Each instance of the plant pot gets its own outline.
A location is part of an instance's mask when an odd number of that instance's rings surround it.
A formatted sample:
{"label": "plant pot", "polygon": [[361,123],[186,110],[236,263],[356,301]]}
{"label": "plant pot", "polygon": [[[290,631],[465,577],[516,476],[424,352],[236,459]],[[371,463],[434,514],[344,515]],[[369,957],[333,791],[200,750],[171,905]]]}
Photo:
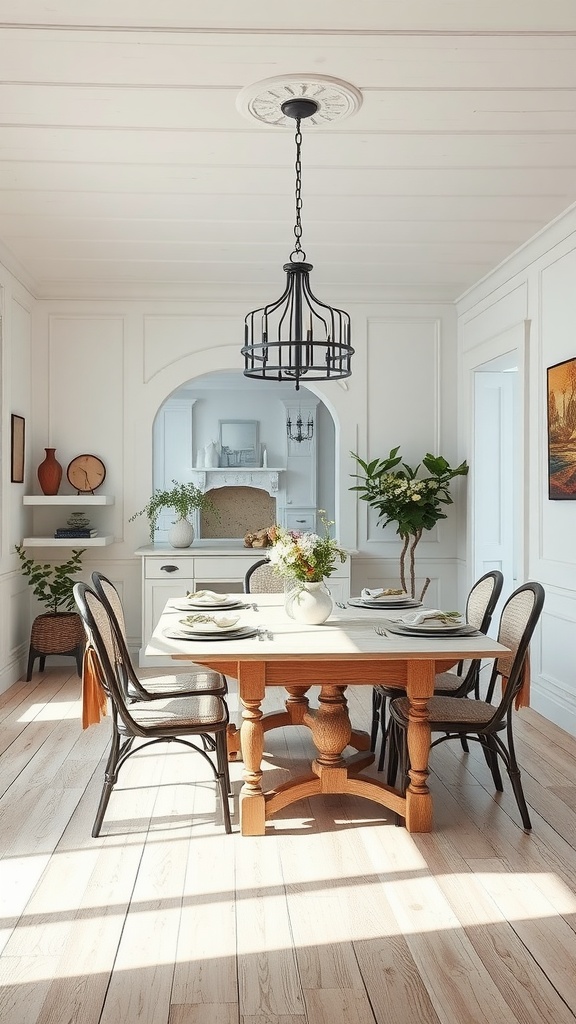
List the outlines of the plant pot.
{"label": "plant pot", "polygon": [[57,495],[62,477],[62,467],[55,457],[56,448],[45,448],[46,457],[38,467],[37,474],[41,489],[44,495],[50,496]]}
{"label": "plant pot", "polygon": [[67,613],[45,613],[35,617],[31,631],[31,644],[39,654],[64,654],[73,650],[85,641],[85,635],[81,617],[76,613],[71,612]]}
{"label": "plant pot", "polygon": [[186,548],[191,546],[195,535],[193,526],[186,518],[182,517],[175,522],[171,527],[168,533],[168,541],[172,547],[179,548]]}
{"label": "plant pot", "polygon": [[80,615],[73,612],[64,612],[60,613],[45,613],[36,617],[32,625],[29,650],[27,673],[26,680],[31,681],[35,659],[40,658],[40,671],[44,671],[46,656],[54,654],[59,655],[68,655],[75,658],[78,675],[82,676],[82,660],[86,642],[85,633]]}
{"label": "plant pot", "polygon": [[321,624],[327,620],[333,609],[333,600],[323,581],[309,583],[300,582],[285,595],[285,609],[288,615],[296,621],[306,624]]}

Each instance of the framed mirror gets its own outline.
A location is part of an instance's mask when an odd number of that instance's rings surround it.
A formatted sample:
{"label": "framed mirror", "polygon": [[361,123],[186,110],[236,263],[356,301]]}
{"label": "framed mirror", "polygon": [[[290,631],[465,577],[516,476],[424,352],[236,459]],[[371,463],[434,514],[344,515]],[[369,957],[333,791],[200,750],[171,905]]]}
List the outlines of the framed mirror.
{"label": "framed mirror", "polygon": [[242,467],[259,466],[258,420],[219,420],[220,464],[223,467]]}

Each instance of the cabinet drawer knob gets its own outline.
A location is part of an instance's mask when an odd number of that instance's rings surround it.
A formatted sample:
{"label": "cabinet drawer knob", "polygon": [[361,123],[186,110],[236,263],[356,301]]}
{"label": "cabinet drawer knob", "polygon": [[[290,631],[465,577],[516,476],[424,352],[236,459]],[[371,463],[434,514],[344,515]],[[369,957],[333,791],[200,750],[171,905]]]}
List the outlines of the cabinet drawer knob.
{"label": "cabinet drawer knob", "polygon": [[306,519],[297,519],[296,521],[299,523],[306,523]]}
{"label": "cabinet drawer knob", "polygon": [[178,566],[167,564],[169,565],[164,565],[160,567],[162,572],[163,571],[168,573],[177,572],[178,570]]}

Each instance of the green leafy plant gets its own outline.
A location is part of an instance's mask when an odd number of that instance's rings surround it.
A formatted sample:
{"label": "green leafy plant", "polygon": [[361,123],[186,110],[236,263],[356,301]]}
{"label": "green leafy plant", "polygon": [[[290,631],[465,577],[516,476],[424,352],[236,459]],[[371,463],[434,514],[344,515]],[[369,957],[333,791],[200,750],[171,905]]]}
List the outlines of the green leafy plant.
{"label": "green leafy plant", "polygon": [[[387,458],[365,462],[356,453],[350,452],[363,472],[351,475],[363,482],[350,488],[359,493],[360,499],[365,501],[378,512],[378,518],[382,526],[395,523],[397,532],[404,542],[400,557],[400,579],[403,590],[415,597],[415,549],[424,531],[432,529],[439,520],[448,518],[442,507],[453,503],[449,490],[449,484],[454,477],[467,475],[469,467],[465,461],[453,469],[443,457],[427,453],[420,463],[414,468],[403,462],[398,447],[392,449]],[[410,559],[410,591],[406,585],[406,558]],[[427,578],[420,596],[421,601],[431,581]],[[422,466],[429,475],[417,478]]]}
{"label": "green leafy plant", "polygon": [[26,576],[36,598],[43,603],[51,614],[58,614],[76,611],[73,588],[76,581],[74,577],[79,571],[81,567],[81,560],[85,549],[74,549],[70,558],[65,562],[58,565],[38,562],[28,556],[24,548],[20,545],[16,545],[16,550],[22,565],[22,572]]}
{"label": "green leafy plant", "polygon": [[218,518],[218,513],[214,505],[208,496],[191,482],[183,483],[173,480],[172,482],[174,486],[170,489],[156,489],[144,508],[130,517],[130,522],[145,514],[149,521],[150,529],[150,537],[153,541],[160,512],[164,509],[174,509],[179,518],[186,518],[196,509],[209,512]]}

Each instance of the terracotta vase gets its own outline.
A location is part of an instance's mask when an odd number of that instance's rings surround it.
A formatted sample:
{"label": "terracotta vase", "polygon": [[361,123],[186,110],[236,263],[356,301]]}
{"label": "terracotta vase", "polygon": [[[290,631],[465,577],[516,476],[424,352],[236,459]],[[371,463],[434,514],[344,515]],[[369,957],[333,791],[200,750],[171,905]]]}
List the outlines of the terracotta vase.
{"label": "terracotta vase", "polygon": [[62,467],[55,457],[56,448],[45,448],[46,457],[42,463],[38,467],[37,474],[41,489],[44,495],[57,495],[62,477]]}

